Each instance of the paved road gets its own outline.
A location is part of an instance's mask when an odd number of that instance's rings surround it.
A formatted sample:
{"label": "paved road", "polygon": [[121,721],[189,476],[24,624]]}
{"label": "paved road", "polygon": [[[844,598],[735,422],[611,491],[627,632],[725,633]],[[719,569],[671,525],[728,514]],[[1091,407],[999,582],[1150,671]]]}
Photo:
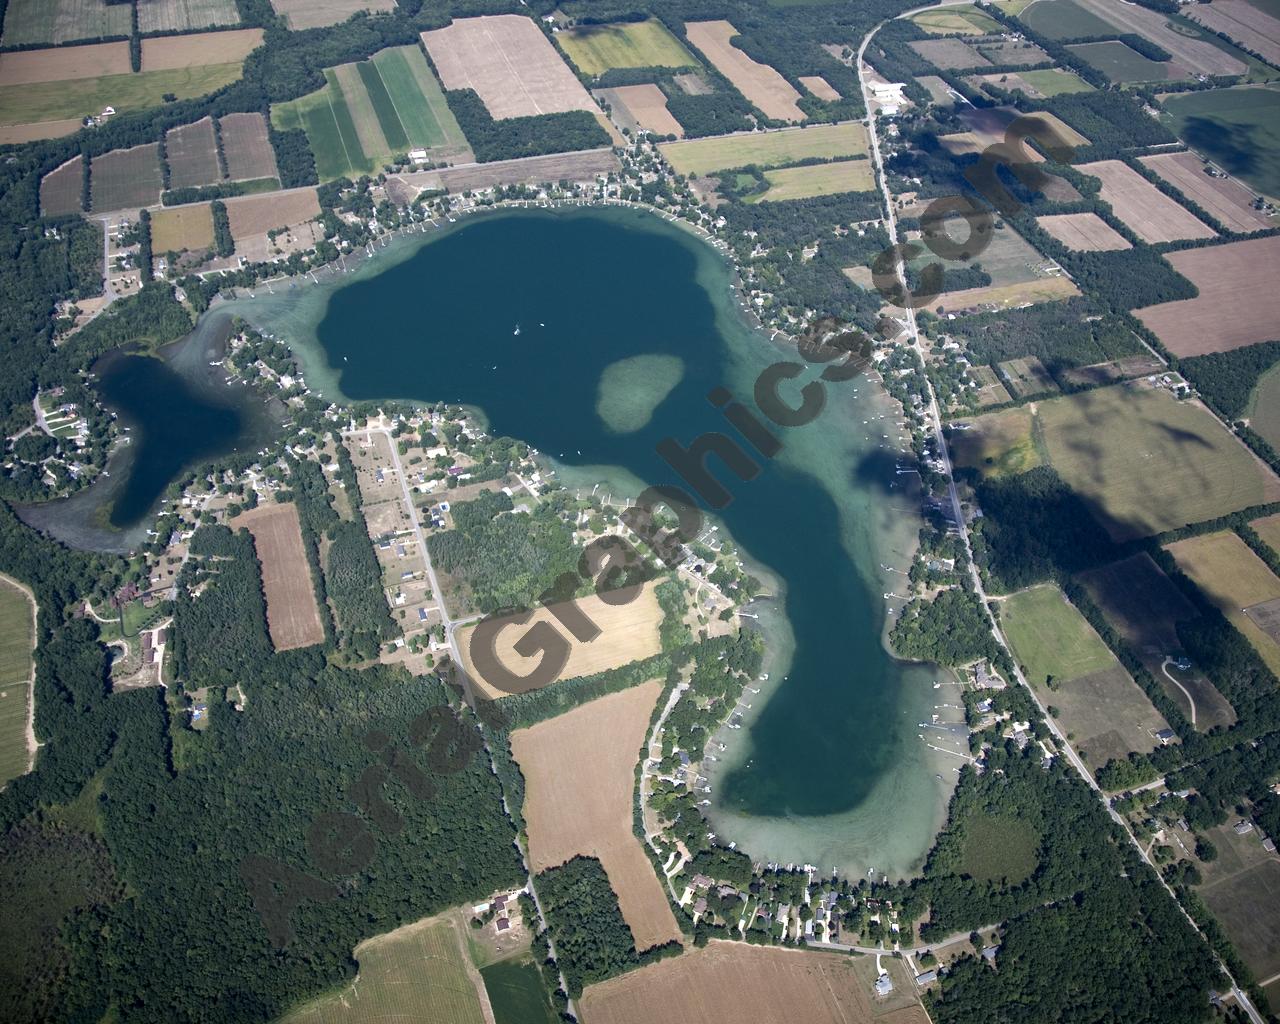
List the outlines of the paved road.
{"label": "paved road", "polygon": [[[942,429],[942,420],[932,383],[925,377],[928,397],[928,417],[933,431],[937,452],[948,480],[948,494],[954,519],[969,565],[970,578],[994,637],[1006,652],[1010,651],[1009,644],[988,605],[988,598],[974,562],[969,532],[963,515],[948,448]],[[1122,816],[1114,810],[1087,767],[1048,713],[1047,708],[1025,679],[1015,659],[1009,654],[1016,680],[1030,696],[1068,761],[1099,799],[1112,819],[1118,824],[1142,858],[1151,868],[1192,927],[1208,943],[1199,927],[1182,906],[1173,890],[1165,881]],[[858,50],[856,67],[868,116],[870,155],[879,177],[880,187],[887,211],[886,228],[891,244],[896,245],[899,239],[893,201],[884,173],[875,116],[870,113],[871,107],[864,54],[872,38],[881,26],[876,26],[862,42]],[[1231,992],[1255,1024],[1265,1024],[1262,1017],[1209,944],[1216,964],[1231,982]],[[918,350],[922,349],[915,311],[908,308],[904,312],[911,343]],[[905,274],[901,254],[896,254],[895,273],[905,286]],[[932,5],[915,10],[938,9]],[[912,10],[899,17],[905,17],[916,12]],[[955,7],[969,4],[944,4]]]}

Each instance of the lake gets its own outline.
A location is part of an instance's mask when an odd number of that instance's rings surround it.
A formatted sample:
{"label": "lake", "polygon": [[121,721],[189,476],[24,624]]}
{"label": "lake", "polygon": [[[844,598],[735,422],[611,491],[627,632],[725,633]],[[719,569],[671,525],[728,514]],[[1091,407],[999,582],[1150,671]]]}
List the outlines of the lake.
{"label": "lake", "polygon": [[[449,401],[481,410],[492,432],[525,440],[552,458],[568,486],[602,485],[616,497],[636,495],[642,485],[683,483],[654,448],[665,437],[687,446],[706,431],[734,432],[707,393],[722,386],[751,409],[754,381],[765,367],[796,354],[749,324],[732,289],[732,270],[712,248],[689,232],[638,210],[492,211],[463,219],[428,241],[411,236],[349,274],[334,272],[318,286],[297,286],[227,306],[295,347],[312,388],[332,398]],[[772,461],[756,455],[760,475],[745,482],[713,465],[733,499],[715,518],[776,596],[752,608],[768,639],[769,682],[754,696],[744,729],[721,734],[729,748],[713,771],[712,823],[719,834],[757,857],[864,873],[870,866],[897,877],[918,867],[940,823],[958,761],[936,766],[916,727],[942,699],[932,685],[934,670],[898,663],[884,651],[886,564],[904,569],[918,525],[916,505],[894,473],[899,447],[896,417],[881,390],[863,379],[828,386],[826,410],[806,427],[774,428],[784,448]],[[799,386],[817,374],[810,368],[782,394],[796,405]]]}

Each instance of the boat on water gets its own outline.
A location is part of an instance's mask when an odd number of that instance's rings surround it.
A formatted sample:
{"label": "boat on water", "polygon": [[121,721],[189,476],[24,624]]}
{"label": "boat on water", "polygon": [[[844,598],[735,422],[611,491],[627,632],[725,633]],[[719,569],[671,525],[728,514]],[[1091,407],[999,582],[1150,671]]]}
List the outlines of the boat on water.
{"label": "boat on water", "polygon": [[517,324],[513,331],[513,336],[519,336],[521,333],[521,327]]}

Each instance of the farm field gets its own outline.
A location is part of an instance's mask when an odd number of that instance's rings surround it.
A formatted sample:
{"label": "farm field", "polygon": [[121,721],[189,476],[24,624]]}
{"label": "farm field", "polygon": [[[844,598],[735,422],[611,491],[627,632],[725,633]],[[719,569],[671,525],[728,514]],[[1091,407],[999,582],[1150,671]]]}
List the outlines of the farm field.
{"label": "farm field", "polygon": [[262,44],[263,30],[258,28],[142,39],[142,72],[187,68],[199,65],[241,64],[246,56]]}
{"label": "farm field", "polygon": [[1274,338],[1280,317],[1280,290],[1274,287],[1274,268],[1280,258],[1280,238],[1268,237],[1170,253],[1165,257],[1175,269],[1194,283],[1201,293],[1195,298],[1170,302],[1135,310],[1133,314],[1158,335],[1162,343],[1175,355],[1187,356],[1226,351]]}
{"label": "farm field", "polygon": [[[980,152],[992,144],[1004,141],[1008,127],[1021,115],[1014,107],[1004,106],[985,108],[964,108],[959,115],[960,121],[967,127],[967,132],[941,137],[940,142],[950,151],[958,155],[973,152]],[[1050,112],[1037,112],[1031,116],[1044,123],[1062,145],[1069,147],[1087,146],[1091,141]],[[1081,198],[1079,193],[1063,179],[1056,178],[1046,188],[1046,196],[1057,201],[1074,201]],[[1028,144],[1024,148],[1033,162],[1043,162],[1043,156]]]}
{"label": "farm field", "polygon": [[121,41],[85,45],[0,53],[0,86],[62,81],[132,73],[128,42]]}
{"label": "farm field", "polygon": [[439,159],[465,152],[465,141],[420,50],[412,45],[380,51],[372,60],[326,69],[327,86],[317,92],[272,106],[272,122],[279,129],[301,128],[307,133],[321,181],[375,172],[397,154],[403,154],[411,148],[425,148]]}
{"label": "farm field", "polygon": [[8,46],[39,44],[63,44],[81,40],[108,37],[128,37],[131,29],[131,13],[128,5],[109,5],[103,0],[9,0],[3,23],[3,45]]}
{"label": "farm field", "polygon": [[806,90],[816,97],[825,101],[833,102],[841,99],[840,93],[836,90],[821,76],[800,76],[799,80]]}
{"label": "farm field", "polygon": [[1101,183],[1100,198],[1112,206],[1114,214],[1140,238],[1149,243],[1215,237],[1215,232],[1183,207],[1126,164],[1118,160],[1105,160],[1077,166],[1080,172],[1098,178]]}
{"label": "farm field", "polygon": [[[1218,859],[1200,866],[1204,883],[1195,889],[1218,920],[1239,954],[1258,979],[1268,979],[1280,972],[1280,858],[1263,850],[1257,828],[1243,836],[1237,836],[1231,828],[1239,818],[1233,815],[1228,822],[1209,831],[1206,835],[1219,852]],[[1269,998],[1276,998],[1275,983],[1267,987]]]}
{"label": "farm field", "polygon": [[1052,236],[1074,251],[1118,251],[1132,248],[1131,243],[1094,213],[1076,213],[1044,216],[1037,218],[1037,224]]}
{"label": "farm field", "polygon": [[1069,278],[1062,276],[1047,276],[1007,285],[994,285],[946,293],[928,307],[936,312],[970,309],[1007,309],[1070,298],[1080,294],[1079,290]]}
{"label": "farm field", "polygon": [[761,167],[776,167],[811,158],[827,159],[866,155],[868,145],[865,128],[858,121],[768,132],[756,132],[663,144],[658,149],[679,175],[702,176],[720,170],[754,164]]}
{"label": "farm field", "polygon": [[1162,372],[1165,368],[1165,364],[1154,356],[1146,355],[1124,357],[1090,365],[1069,369],[1062,372],[1062,377],[1070,383],[1083,384],[1100,384]]}
{"label": "farm field", "polygon": [[0,145],[13,145],[45,139],[58,138],[73,134],[82,127],[82,121],[79,117],[41,122],[35,124],[0,126]]}
{"label": "farm field", "polygon": [[1166,659],[1183,653],[1175,624],[1197,618],[1197,611],[1146,553],[1140,553],[1106,566],[1080,574],[1078,578],[1107,620],[1130,645],[1154,677],[1201,731],[1234,723],[1236,716],[1233,708],[1206,677],[1198,671],[1178,672],[1171,677]]}
{"label": "farm field", "polygon": [[357,980],[343,990],[313,999],[280,1019],[277,1024],[382,1024],[394,1020],[431,1020],[446,1024],[485,1024],[486,1018],[477,988],[478,974],[470,962],[456,916],[451,912],[410,924],[389,933],[372,938],[355,947],[354,956],[360,966]]}
{"label": "farm field", "polygon": [[81,212],[81,205],[83,174],[83,157],[76,156],[45,176],[40,182],[40,207],[42,216],[56,216]]}
{"label": "farm field", "polygon": [[1075,679],[1056,690],[1040,689],[1041,698],[1057,709],[1056,720],[1095,769],[1114,759],[1124,759],[1132,752],[1148,752],[1160,744],[1154,733],[1169,727],[1167,723],[1120,664],[1116,661],[1110,668]]}
{"label": "farm field", "polygon": [[926,11],[913,15],[910,20],[923,29],[933,34],[946,35],[982,35],[1002,32],[1002,26],[991,18],[974,9],[960,9],[953,11]]}
{"label": "farm field", "polygon": [[213,248],[214,239],[212,209],[208,203],[165,208],[154,212],[151,219],[152,243],[153,252],[157,254],[184,251],[200,251]]}
{"label": "farm field", "polygon": [[942,70],[949,70],[990,66],[990,62],[968,43],[959,39],[946,38],[913,41],[908,44],[916,53]]}
{"label": "farm field", "polygon": [[1178,66],[1170,62],[1155,62],[1118,40],[1070,45],[1066,48],[1115,83],[1152,82],[1162,82],[1183,77]]}
{"label": "farm field", "polygon": [[1139,161],[1204,209],[1231,230],[1246,233],[1273,226],[1273,219],[1251,206],[1256,194],[1235,180],[1213,177],[1206,173],[1203,159],[1193,152],[1183,152],[1138,157]]}
{"label": "farm field", "polygon": [[1107,36],[1121,34],[1116,26],[1072,0],[1036,0],[1017,14],[1018,18],[1035,31],[1054,40],[1081,38],[1091,36]]}
{"label": "farm field", "polygon": [[722,1024],[727,1021],[801,1021],[848,1024],[868,1024],[879,1019],[888,1024],[927,1024],[929,1018],[915,996],[914,987],[902,961],[886,957],[882,962],[894,983],[894,992],[883,1001],[872,998],[876,960],[870,957],[852,958],[841,954],[763,947],[712,939],[708,945],[588,987],[578,1002],[584,1020],[592,1024],[651,1024],[658,1006],[660,1019],[690,1024]]}
{"label": "farm field", "polygon": [[1188,17],[1215,33],[1222,33],[1235,42],[1242,43],[1272,64],[1280,66],[1280,21],[1246,0],[1214,0],[1213,4],[1195,4],[1187,10]]}
{"label": "farm field", "polygon": [[1001,381],[995,371],[988,365],[981,365],[976,367],[971,367],[971,375],[978,383],[977,394],[979,407],[985,407],[1012,401],[1012,396]]}
{"label": "farm field", "polygon": [[1272,197],[1280,197],[1280,88],[1253,86],[1175,94],[1160,98],[1169,127],[1190,146],[1262,193]]}
{"label": "farm field", "polygon": [[975,48],[992,64],[998,66],[1021,66],[1026,67],[1047,62],[1052,59],[1049,54],[1034,43],[1024,40],[1000,40],[995,42],[978,41],[974,43]]}
{"label": "farm field", "polygon": [[[1020,304],[1037,300],[1038,296],[1053,298],[1077,294],[1077,289],[1069,279],[1052,274],[1053,262],[1040,254],[1013,229],[1006,224],[995,229],[986,248],[971,259],[950,261],[949,266],[956,268],[980,266],[991,278],[991,285],[940,294],[928,307],[932,309],[957,310],[985,304]],[[927,251],[910,261],[911,266],[920,269],[937,259]]]}
{"label": "farm field", "polygon": [[446,28],[422,33],[422,39],[447,90],[473,88],[495,119],[579,110],[595,113],[598,109],[562,57],[531,20],[521,15],[495,15],[456,19]]}
{"label": "farm field", "polygon": [[344,21],[358,11],[385,12],[395,10],[395,0],[271,0],[272,6],[276,12],[286,18],[289,28],[295,31],[331,25]]}
{"label": "farm field", "polygon": [[[624,605],[608,605],[594,594],[576,601],[577,607],[603,631],[590,643],[574,643],[569,659],[559,677],[567,679],[608,670],[654,655],[661,650],[658,629],[663,613],[654,594],[656,583],[650,582],[634,600]],[[553,615],[545,608],[538,608],[525,626],[505,629],[498,637],[497,654],[500,663],[515,672],[526,673],[532,663],[515,652],[514,644],[534,623],[553,620]],[[458,630],[459,645],[463,655],[463,667],[478,691],[493,700],[507,694],[489,686],[476,673],[470,651],[473,626]]]}
{"label": "farm field", "polygon": [[212,118],[207,117],[197,122],[169,130],[165,137],[165,156],[169,171],[169,188],[174,189],[207,185],[221,180],[221,169],[219,165]]}
{"label": "farm field", "polygon": [[1250,400],[1250,406],[1248,412],[1251,428],[1280,451],[1280,368],[1274,367],[1259,379]]}
{"label": "farm field", "polygon": [[684,129],[668,110],[666,96],[656,84],[648,83],[599,90],[599,94],[609,104],[614,118],[620,126],[633,130],[638,127],[660,135],[673,135],[678,138],[684,137]]}
{"label": "farm field", "polygon": [[121,112],[162,105],[164,95],[171,93],[181,100],[202,96],[239,79],[242,72],[242,62],[201,65],[165,70],[9,86],[0,86],[0,126],[23,125],[30,132],[38,131],[42,122],[54,122],[49,129],[54,135],[65,134],[64,124],[66,120],[100,113],[108,104]]}
{"label": "farm field", "polygon": [[138,0],[138,28],[141,33],[168,32],[188,32],[205,28],[233,26],[241,23],[235,0]]}
{"label": "farm field", "polygon": [[657,679],[599,698],[559,716],[511,733],[511,749],[525,780],[525,805],[530,869],[535,874],[567,862],[578,854],[599,858],[639,951],[680,938],[681,934],[664,888],[633,829],[635,772],[651,716],[664,686]]}
{"label": "farm field", "polygon": [[28,745],[28,724],[33,666],[32,655],[35,642],[34,606],[26,591],[7,577],[0,575],[0,786],[28,771],[31,760]]}
{"label": "farm field", "polygon": [[556,41],[579,71],[591,76],[597,76],[613,68],[682,67],[698,66],[698,61],[656,18],[643,21],[612,24],[579,26],[556,34]]}
{"label": "farm field", "polygon": [[1058,68],[1022,71],[1017,76],[1028,83],[1041,97],[1049,97],[1065,94],[1095,91],[1094,87],[1069,70]]}
{"label": "farm field", "polygon": [[316,602],[296,505],[288,502],[258,507],[242,513],[232,521],[233,528],[247,527],[252,535],[255,549],[261,568],[269,631],[275,651],[290,650],[323,642],[324,632]]}
{"label": "farm field", "polygon": [[689,41],[737,88],[740,93],[771,120],[799,122],[805,118],[805,114],[795,103],[801,97],[785,78],[774,68],[757,62],[729,42],[738,31],[729,21],[713,21],[685,22],[685,28]]}
{"label": "farm field", "polygon": [[[982,415],[969,421],[969,429],[952,432],[949,441],[956,467],[978,469],[983,476],[994,477],[1019,474],[1044,464],[1043,439],[1036,436],[1036,422],[1030,409],[1026,405]],[[987,370],[994,378],[994,373],[988,366]],[[1010,400],[1006,391],[1004,401]]]}
{"label": "farm field", "polygon": [[265,116],[259,113],[233,113],[219,118],[219,127],[228,177],[232,180],[255,180],[267,178],[278,178],[279,174],[274,152],[269,141]]}
{"label": "farm field", "polygon": [[1143,37],[1156,44],[1172,55],[1174,63],[1192,73],[1221,76],[1239,75],[1247,70],[1246,64],[1213,43],[1176,30],[1167,15],[1135,4],[1118,4],[1110,0],[1075,0],[1081,7],[1118,26],[1121,33],[1132,33]]}
{"label": "farm field", "polygon": [[1046,392],[1056,393],[1059,388],[1038,357],[1030,356],[998,363],[999,374],[1004,380],[1009,391],[1019,398]]}
{"label": "farm field", "polygon": [[1015,594],[1000,602],[1000,622],[1029,681],[1039,687],[1055,687],[1075,679],[1111,668],[1117,664],[1115,657],[1086,621],[1055,585],[1045,584]]}
{"label": "farm field", "polygon": [[[1180,567],[1234,626],[1244,635],[1273,672],[1280,673],[1280,596],[1280,580],[1235,532],[1225,531],[1186,539],[1166,546]],[[1271,635],[1258,625],[1259,621],[1271,627]]]}
{"label": "farm field", "polygon": [[288,227],[297,227],[319,215],[320,210],[315,188],[302,188],[293,190],[265,194],[234,197],[225,200],[231,232],[237,245],[253,236]]}
{"label": "farm field", "polygon": [[93,212],[135,209],[158,203],[162,184],[162,177],[158,144],[153,143],[124,150],[114,150],[91,160],[91,195]]}
{"label": "farm field", "polygon": [[857,192],[874,190],[875,183],[870,160],[860,159],[765,171],[765,177],[771,185],[767,191],[751,198],[751,202],[785,201],[844,192]]}
{"label": "farm field", "polygon": [[537,967],[529,955],[510,958],[482,967],[480,971],[493,1013],[495,1024],[554,1024],[558,1019],[545,992]]}
{"label": "farm field", "polygon": [[1255,530],[1262,539],[1276,554],[1280,556],[1280,513],[1254,520],[1250,524],[1251,528]]}

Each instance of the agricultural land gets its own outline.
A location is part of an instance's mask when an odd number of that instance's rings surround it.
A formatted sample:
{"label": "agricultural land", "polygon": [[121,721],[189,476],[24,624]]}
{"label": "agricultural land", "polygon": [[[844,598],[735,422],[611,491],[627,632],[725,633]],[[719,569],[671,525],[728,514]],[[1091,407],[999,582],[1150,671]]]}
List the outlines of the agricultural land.
{"label": "agricultural land", "polygon": [[1213,175],[1203,159],[1190,151],[1181,153],[1151,155],[1139,158],[1140,162],[1171,184],[1232,231],[1246,233],[1270,227],[1273,220],[1255,206],[1256,194],[1234,179]]}
{"label": "agricultural land", "polygon": [[32,654],[35,644],[35,604],[28,590],[6,577],[0,576],[0,786],[29,770],[35,752],[32,743],[34,739],[30,724],[32,712],[34,669]]}
{"label": "agricultural land", "polygon": [[92,208],[94,212],[133,209],[153,205],[158,202],[162,185],[162,173],[158,145],[153,144],[113,151],[91,160],[91,186]]}
{"label": "agricultural land", "polygon": [[155,252],[160,253],[203,250],[212,248],[214,241],[214,227],[211,207],[206,203],[157,210],[151,217],[152,247]]}
{"label": "agricultural land", "polygon": [[1261,193],[1271,197],[1280,197],[1280,87],[1249,86],[1166,95],[1161,103],[1166,123],[1190,146]]}
{"label": "agricultural land", "polygon": [[590,76],[598,76],[613,68],[677,67],[698,67],[698,61],[656,18],[643,21],[600,25],[586,25],[558,33],[556,41],[579,71]]}
{"label": "agricultural land", "polygon": [[642,85],[623,86],[599,90],[597,94],[609,104],[613,118],[622,127],[632,130],[643,129],[661,136],[669,135],[681,139],[684,135],[684,129],[669,111],[666,96],[656,84],[647,83]]}
{"label": "agricultural land", "polygon": [[247,527],[252,535],[261,569],[268,625],[274,647],[277,651],[290,650],[319,643],[324,640],[324,632],[316,602],[309,564],[305,553],[296,505],[289,503],[262,506],[243,513],[233,521],[231,525]]}
{"label": "agricultural land", "polygon": [[176,189],[208,185],[220,180],[222,176],[218,155],[212,118],[205,118],[198,122],[172,129],[165,136],[165,158],[169,171],[169,188]]}
{"label": "agricultural land", "polygon": [[823,125],[763,133],[755,132],[745,134],[661,144],[659,148],[663,156],[678,173],[700,177],[720,170],[753,164],[765,168],[783,165],[813,158],[830,159],[865,155],[867,148],[866,132],[862,125],[854,123]]}
{"label": "agricultural land", "polygon": [[1132,244],[1094,213],[1047,215],[1037,219],[1038,225],[1069,248],[1078,251],[1114,251],[1130,249]]}
{"label": "agricultural land", "polygon": [[1079,166],[1080,171],[1098,178],[1101,183],[1101,198],[1112,206],[1116,216],[1144,241],[1151,243],[1213,237],[1214,231],[1177,203],[1131,167],[1118,160],[1109,160]]}
{"label": "agricultural land", "polygon": [[357,12],[366,11],[373,13],[395,10],[395,0],[270,0],[276,12],[283,16],[292,30],[300,30],[329,26],[345,21]]}
{"label": "agricultural land", "polygon": [[862,192],[874,189],[875,183],[869,160],[850,160],[765,171],[764,176],[768,184],[767,190],[752,200],[761,202],[794,200],[843,192]]}
{"label": "agricultural land", "polygon": [[3,43],[7,46],[53,45],[107,37],[125,38],[130,34],[131,17],[128,5],[109,4],[102,0],[10,0],[5,10],[3,24]]}
{"label": "agricultural land", "polygon": [[689,41],[752,103],[768,118],[779,121],[794,122],[804,120],[805,114],[796,104],[800,94],[775,69],[755,61],[732,44],[731,40],[738,32],[728,21],[708,21],[704,22],[686,22],[685,27]]}

